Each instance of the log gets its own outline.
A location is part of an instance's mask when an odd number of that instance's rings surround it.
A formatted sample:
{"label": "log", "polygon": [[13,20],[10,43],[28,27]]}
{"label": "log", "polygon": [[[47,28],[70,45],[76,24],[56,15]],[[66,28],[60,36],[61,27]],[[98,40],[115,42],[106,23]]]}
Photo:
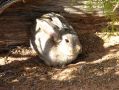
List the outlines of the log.
{"label": "log", "polygon": [[1,14],[0,15],[0,50],[4,49],[8,49],[11,47],[21,45],[29,45],[29,39],[31,35],[31,30],[33,30],[33,25],[36,18],[41,16],[42,15],[46,13],[53,12],[59,13],[63,15],[68,21],[70,23],[71,23],[75,30],[76,30],[80,35],[81,31],[88,32],[90,27],[90,32],[91,30],[93,31],[94,29],[94,32],[97,31],[97,28],[95,28],[95,25],[99,25],[99,27],[101,26],[100,24],[105,21],[106,22],[105,18],[103,17],[99,17],[99,15],[93,15],[89,13],[85,13],[87,12],[85,8],[83,7],[84,5],[84,1],[82,0],[78,0],[78,2],[74,4],[71,3],[71,0],[51,0],[49,3],[41,5],[41,2],[38,0],[34,0],[27,3],[21,3],[23,2],[16,3],[8,8]]}

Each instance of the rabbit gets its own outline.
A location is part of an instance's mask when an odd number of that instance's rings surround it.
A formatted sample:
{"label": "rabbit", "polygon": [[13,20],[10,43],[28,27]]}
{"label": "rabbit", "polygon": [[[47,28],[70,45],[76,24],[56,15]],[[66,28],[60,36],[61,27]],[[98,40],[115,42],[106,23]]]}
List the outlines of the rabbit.
{"label": "rabbit", "polygon": [[37,52],[39,56],[48,66],[52,66],[65,65],[70,63],[77,58],[78,54],[81,53],[82,49],[82,47],[79,41],[77,33],[74,30],[72,26],[68,24],[68,23],[64,17],[58,14],[52,13],[51,13],[43,15],[41,18],[36,19],[36,22],[35,31],[31,40],[31,45],[33,49]]}

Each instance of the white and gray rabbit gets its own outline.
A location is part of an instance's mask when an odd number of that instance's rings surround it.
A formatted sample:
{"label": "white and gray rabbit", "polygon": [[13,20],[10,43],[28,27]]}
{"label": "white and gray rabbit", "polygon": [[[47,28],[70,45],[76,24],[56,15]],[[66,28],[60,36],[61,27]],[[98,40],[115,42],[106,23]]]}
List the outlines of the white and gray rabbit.
{"label": "white and gray rabbit", "polygon": [[81,53],[82,49],[82,47],[79,41],[77,33],[74,30],[71,25],[69,25],[65,18],[62,16],[58,14],[53,13],[49,13],[42,16],[41,18],[37,19],[36,20],[35,33],[34,31],[33,36],[31,40],[31,45],[36,52],[37,52],[39,56],[47,65],[51,66],[64,65],[69,63],[76,59],[79,53]]}

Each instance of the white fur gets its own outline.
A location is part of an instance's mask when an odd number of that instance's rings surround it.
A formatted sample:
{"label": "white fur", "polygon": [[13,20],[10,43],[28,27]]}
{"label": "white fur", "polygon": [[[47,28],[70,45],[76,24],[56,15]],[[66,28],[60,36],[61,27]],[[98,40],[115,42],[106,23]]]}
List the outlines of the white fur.
{"label": "white fur", "polygon": [[[78,55],[81,51],[82,48],[78,39],[78,38],[77,34],[73,34],[77,32],[74,32],[76,31],[70,30],[70,26],[69,25],[69,30],[64,32],[67,32],[62,34],[58,32],[61,30],[65,30],[63,28],[62,21],[57,17],[57,13],[56,16],[54,18],[52,17],[50,17],[54,19],[52,19],[52,22],[48,22],[46,19],[46,21],[42,19],[37,19],[36,22],[36,31],[34,32],[38,32],[34,35],[35,38],[33,42],[35,43],[35,47],[34,44],[32,46],[40,53],[39,57],[48,65],[50,66],[63,65],[67,64],[71,62],[76,59]],[[63,29],[54,28],[55,25]],[[61,34],[60,36],[61,36],[59,39],[58,35]],[[57,38],[57,40],[56,42],[54,38]],[[74,33],[72,33],[68,32],[70,31]],[[66,25],[68,25],[67,22]],[[63,23],[64,25],[64,22]]]}

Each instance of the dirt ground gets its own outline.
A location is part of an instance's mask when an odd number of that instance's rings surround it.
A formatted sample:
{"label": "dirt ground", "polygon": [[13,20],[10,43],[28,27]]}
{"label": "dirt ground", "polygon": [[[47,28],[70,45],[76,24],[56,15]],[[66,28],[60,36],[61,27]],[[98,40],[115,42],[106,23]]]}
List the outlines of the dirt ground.
{"label": "dirt ground", "polygon": [[83,52],[78,57],[75,61],[68,65],[63,67],[50,67],[44,64],[32,50],[28,47],[18,47],[15,49],[10,50],[9,52],[1,53],[0,56],[0,90],[119,90],[119,36],[111,36],[110,38],[106,38],[102,33],[95,34],[97,33],[82,33],[79,37],[81,43],[83,47]]}

